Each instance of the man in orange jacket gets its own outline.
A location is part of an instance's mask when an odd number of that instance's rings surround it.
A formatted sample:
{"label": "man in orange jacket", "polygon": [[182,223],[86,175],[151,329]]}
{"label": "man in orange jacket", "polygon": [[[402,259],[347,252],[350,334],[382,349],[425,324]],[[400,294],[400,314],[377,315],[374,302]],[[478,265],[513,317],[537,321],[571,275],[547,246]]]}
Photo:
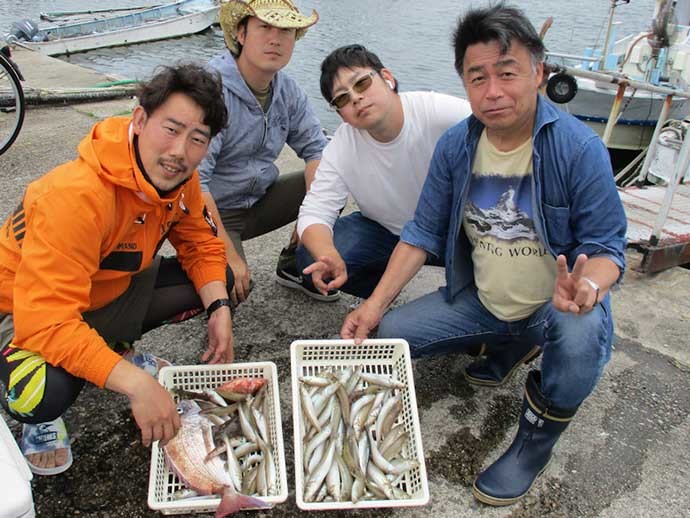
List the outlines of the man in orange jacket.
{"label": "man in orange jacket", "polygon": [[[233,335],[228,291],[233,285],[232,272],[228,272],[223,242],[217,237],[217,229],[204,204],[196,168],[207,151],[210,140],[226,125],[227,115],[219,80],[195,64],[165,68],[140,88],[139,104],[131,117],[115,117],[98,122],[78,146],[79,158],[60,166],[30,184],[16,210],[6,220],[0,232],[0,402],[9,414],[24,424],[21,446],[35,474],[57,474],[67,469],[72,461],[66,430],[60,416],[71,405],[86,382],[127,395],[145,446],[158,439],[164,443],[175,435],[180,423],[172,397],[152,376],[164,362],[152,355],[114,350],[114,344],[131,343],[153,327],[207,310],[209,345],[201,359],[210,363],[233,362]],[[176,257],[162,259],[155,254],[167,238],[177,251]]]}

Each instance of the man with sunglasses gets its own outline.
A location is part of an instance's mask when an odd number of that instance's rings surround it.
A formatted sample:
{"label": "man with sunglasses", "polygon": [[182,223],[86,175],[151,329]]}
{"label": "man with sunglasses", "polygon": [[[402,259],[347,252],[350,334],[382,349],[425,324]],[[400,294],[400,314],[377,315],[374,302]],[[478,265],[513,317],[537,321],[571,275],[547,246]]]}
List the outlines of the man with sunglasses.
{"label": "man with sunglasses", "polygon": [[[200,178],[206,204],[219,225],[219,235],[225,244],[228,263],[234,273],[235,285],[230,295],[234,304],[242,303],[248,296],[253,283],[243,247],[243,241],[265,234],[296,220],[299,208],[327,143],[319,121],[303,89],[282,70],[291,58],[295,44],[319,18],[315,11],[309,16],[302,15],[290,0],[231,0],[220,5],[219,20],[224,33],[227,50],[210,61],[208,66],[221,74],[224,98],[229,114],[228,125],[213,139],[206,157],[199,167]],[[283,273],[295,271],[294,258],[297,236],[294,231],[290,243],[281,253],[276,272],[293,285],[301,287],[299,274]],[[303,170],[280,174],[275,162],[287,143],[306,164]],[[319,300],[332,301],[340,297],[337,291],[323,295],[316,291],[305,290],[308,295]]]}
{"label": "man with sunglasses", "polygon": [[[528,492],[551,458],[552,450],[585,399],[593,392],[612,353],[613,329],[609,291],[625,271],[626,217],[616,188],[607,149],[597,135],[577,119],[551,106],[538,94],[544,75],[544,44],[534,28],[521,10],[499,3],[490,7],[471,9],[461,17],[454,36],[455,67],[465,86],[473,115],[446,132],[439,141],[413,219],[407,223],[383,277],[371,296],[347,317],[340,334],[345,338],[363,339],[378,323],[378,338],[405,338],[416,357],[441,353],[470,353],[487,343],[488,358],[471,363],[464,371],[469,384],[492,386],[500,385],[529,357],[536,343],[544,351],[540,367],[528,373],[517,432],[509,449],[474,480],[473,495],[483,503],[499,506],[514,504]],[[445,259],[446,286],[382,315],[430,255]]]}
{"label": "man with sunglasses", "polygon": [[[403,225],[412,217],[428,168],[436,142],[443,132],[470,114],[469,104],[462,99],[432,92],[409,92],[398,94],[397,81],[376,55],[360,45],[348,45],[335,50],[322,62],[320,83],[322,95],[337,111],[343,121],[325,151],[312,185],[300,209],[298,229],[303,245],[297,249],[297,265],[305,277],[305,284],[311,283],[322,293],[337,289],[359,297],[367,298],[376,285],[398,240]],[[356,203],[359,211],[339,216],[350,195]]]}

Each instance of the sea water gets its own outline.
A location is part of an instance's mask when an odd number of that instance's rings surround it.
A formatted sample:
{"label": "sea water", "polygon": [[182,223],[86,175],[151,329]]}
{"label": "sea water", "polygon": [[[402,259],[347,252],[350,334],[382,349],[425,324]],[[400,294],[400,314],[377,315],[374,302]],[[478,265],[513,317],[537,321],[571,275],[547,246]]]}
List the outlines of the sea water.
{"label": "sea water", "polygon": [[[488,0],[295,0],[301,11],[307,14],[316,9],[321,20],[298,42],[287,70],[306,90],[325,128],[332,133],[340,122],[339,116],[329,109],[319,90],[320,62],[336,47],[352,43],[363,44],[377,54],[398,80],[401,90],[431,90],[462,96],[464,91],[453,66],[452,33],[459,15],[470,6],[488,5]],[[125,78],[140,79],[149,77],[157,65],[173,63],[180,60],[203,62],[224,50],[223,34],[217,27],[197,35],[124,47],[97,50],[60,58],[79,65]],[[544,39],[548,51],[581,54],[586,47],[603,45],[611,1],[606,0],[531,0],[512,2],[524,10],[538,31],[550,15],[554,20]],[[39,19],[39,12],[102,8],[106,4],[83,0],[24,0],[20,2],[0,0],[0,32],[7,30],[13,21],[23,18]],[[616,9],[616,31],[618,38],[648,29],[654,12],[654,0],[635,0]],[[160,4],[157,0],[115,0],[107,3],[108,8]],[[31,75],[31,70],[24,70],[24,75]]]}

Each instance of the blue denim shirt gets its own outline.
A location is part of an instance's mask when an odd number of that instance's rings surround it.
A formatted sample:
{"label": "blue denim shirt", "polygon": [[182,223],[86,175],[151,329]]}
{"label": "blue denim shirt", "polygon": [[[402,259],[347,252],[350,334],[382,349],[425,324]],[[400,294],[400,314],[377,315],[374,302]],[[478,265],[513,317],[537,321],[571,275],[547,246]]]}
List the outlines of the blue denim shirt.
{"label": "blue denim shirt", "polygon": [[[615,184],[608,152],[600,138],[580,121],[550,105],[539,96],[533,138],[534,145],[532,182],[534,223],[539,237],[553,256],[564,254],[571,268],[578,254],[609,257],[623,273],[625,268],[626,218]],[[446,298],[450,303],[460,291],[474,282],[471,246],[461,224],[468,195],[476,147],[484,127],[479,120],[471,116],[448,130],[437,143],[428,174],[413,219],[402,229],[401,240],[444,260],[446,269]]]}
{"label": "blue denim shirt", "polygon": [[225,104],[228,110],[228,124],[211,142],[207,155],[199,167],[200,179],[203,191],[211,192],[219,210],[249,208],[259,200],[278,177],[279,172],[274,163],[286,143],[306,162],[319,159],[327,142],[323,133],[320,122],[305,93],[293,79],[280,70],[272,80],[273,94],[271,104],[265,113],[239,72],[235,60],[228,50],[209,61],[208,66],[212,71],[218,71],[222,79]]}

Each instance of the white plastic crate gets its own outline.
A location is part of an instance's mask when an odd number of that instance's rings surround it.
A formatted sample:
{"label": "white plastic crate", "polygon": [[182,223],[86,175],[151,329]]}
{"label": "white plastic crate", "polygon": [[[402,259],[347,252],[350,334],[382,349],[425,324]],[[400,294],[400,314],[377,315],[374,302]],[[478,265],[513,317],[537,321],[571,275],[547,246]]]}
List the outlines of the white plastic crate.
{"label": "white plastic crate", "polygon": [[[429,502],[429,493],[411,363],[408,342],[400,339],[370,339],[357,346],[352,340],[301,340],[291,343],[291,363],[295,464],[295,483],[296,501],[299,508],[305,510],[358,509],[367,508],[420,506]],[[402,422],[410,438],[402,451],[407,457],[418,461],[419,467],[408,472],[398,486],[409,495],[409,499],[389,500],[362,500],[355,504],[350,501],[340,502],[305,502],[303,498],[304,494],[303,442],[302,438],[304,434],[299,383],[299,376],[314,375],[327,368],[335,369],[360,366],[367,372],[391,376],[407,385],[402,391],[402,410],[397,422]]]}
{"label": "white plastic crate", "polygon": [[[166,388],[177,388],[185,390],[202,390],[206,388],[215,388],[235,378],[242,377],[264,378],[268,380],[266,397],[268,397],[269,415],[265,416],[269,432],[277,476],[276,487],[277,494],[260,498],[273,505],[286,501],[288,493],[285,460],[276,365],[271,362],[245,363],[164,367],[159,373],[159,382]],[[163,449],[156,442],[152,447],[148,496],[148,504],[151,509],[160,511],[164,514],[214,513],[220,502],[220,497],[211,496],[207,498],[187,500],[172,500],[172,494],[185,487],[181,481],[167,466]]]}

